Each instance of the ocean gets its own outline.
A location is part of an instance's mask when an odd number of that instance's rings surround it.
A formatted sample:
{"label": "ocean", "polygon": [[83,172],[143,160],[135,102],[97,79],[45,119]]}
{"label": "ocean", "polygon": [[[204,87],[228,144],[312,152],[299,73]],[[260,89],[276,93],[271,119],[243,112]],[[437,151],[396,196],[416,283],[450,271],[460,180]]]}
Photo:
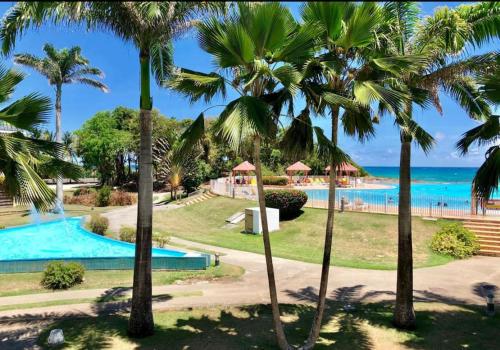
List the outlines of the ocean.
{"label": "ocean", "polygon": [[[452,182],[464,182],[470,184],[477,170],[477,167],[411,167],[411,174],[412,180],[418,181],[447,183]],[[364,168],[371,176],[398,179],[399,177],[399,167],[374,167],[368,166]]]}

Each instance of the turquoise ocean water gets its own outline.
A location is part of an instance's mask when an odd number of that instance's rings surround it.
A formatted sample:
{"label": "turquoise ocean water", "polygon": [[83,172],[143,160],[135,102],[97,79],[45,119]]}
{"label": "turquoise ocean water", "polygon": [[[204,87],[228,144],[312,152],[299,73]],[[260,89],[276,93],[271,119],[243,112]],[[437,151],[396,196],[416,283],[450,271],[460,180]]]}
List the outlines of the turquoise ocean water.
{"label": "turquoise ocean water", "polygon": [[[477,169],[474,167],[412,167],[411,170],[412,180],[430,182],[458,182],[471,183]],[[363,167],[371,176],[398,179],[399,175],[399,167]]]}

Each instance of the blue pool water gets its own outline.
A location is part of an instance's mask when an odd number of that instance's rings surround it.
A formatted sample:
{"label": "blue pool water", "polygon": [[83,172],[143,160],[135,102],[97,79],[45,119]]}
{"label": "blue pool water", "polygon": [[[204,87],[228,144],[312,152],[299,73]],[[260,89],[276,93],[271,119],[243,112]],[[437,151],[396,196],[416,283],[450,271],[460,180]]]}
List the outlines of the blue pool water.
{"label": "blue pool water", "polygon": [[[136,245],[111,239],[91,233],[80,226],[81,218],[69,218],[69,219],[50,222],[37,225],[28,225],[0,230],[0,261],[47,259],[82,258],[95,258],[134,257]],[[172,250],[153,248],[153,257],[185,257],[186,253]]]}

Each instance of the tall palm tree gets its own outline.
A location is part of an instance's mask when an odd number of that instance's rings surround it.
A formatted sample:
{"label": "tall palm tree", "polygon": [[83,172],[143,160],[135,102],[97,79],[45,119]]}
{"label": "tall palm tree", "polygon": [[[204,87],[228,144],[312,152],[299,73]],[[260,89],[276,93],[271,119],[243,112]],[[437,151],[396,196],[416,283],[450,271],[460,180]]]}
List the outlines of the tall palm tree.
{"label": "tall palm tree", "polygon": [[[212,127],[217,137],[224,139],[234,150],[239,150],[243,140],[250,138],[253,142],[258,198],[263,233],[263,237],[273,321],[279,347],[284,350],[290,348],[281,322],[265,204],[260,154],[262,141],[275,136],[277,129],[277,121],[284,103],[291,105],[294,93],[298,92],[301,75],[294,65],[312,56],[318,29],[314,26],[299,26],[287,8],[279,3],[238,3],[235,11],[223,21],[212,18],[198,25],[199,41],[202,48],[214,58],[216,70],[208,74],[185,69],[176,70],[168,84],[172,88],[187,96],[192,101],[203,99],[208,102],[216,95],[226,96],[229,89],[239,96],[227,104],[222,112],[214,122]],[[182,152],[202,142],[205,125],[203,112],[184,133],[179,148]]]}
{"label": "tall palm tree", "polygon": [[139,182],[136,250],[134,270],[132,303],[128,329],[129,335],[139,337],[151,335],[154,331],[152,307],[151,259],[152,249],[152,192],[153,188],[152,169],[152,130],[151,113],[153,104],[150,89],[151,85],[150,78],[152,73],[159,84],[168,76],[172,62],[172,41],[190,29],[196,22],[196,16],[210,10],[219,10],[224,7],[221,3],[199,2],[173,2],[19,2],[11,8],[4,18],[0,31],[3,53],[9,53],[15,44],[16,37],[29,27],[39,27],[45,23],[85,23],[89,29],[110,32],[136,48],[140,65],[140,130],[141,136],[139,158]]}
{"label": "tall palm tree", "polygon": [[[303,74],[300,84],[307,103],[306,109],[294,120],[284,136],[283,146],[301,158],[301,154],[304,150],[314,148],[311,139],[312,130],[316,131],[319,154],[327,160],[331,169],[329,183],[328,209],[319,296],[314,320],[304,349],[312,349],[319,335],[325,306],[333,241],[336,171],[338,164],[351,161],[338,145],[339,124],[347,135],[357,136],[361,142],[372,136],[374,132],[372,120],[375,117],[370,104],[380,101],[396,110],[406,99],[406,94],[387,88],[385,80],[388,73],[401,73],[408,70],[412,70],[413,62],[409,59],[384,55],[373,55],[373,49],[378,43],[377,30],[384,24],[381,7],[375,3],[356,3],[309,2],[302,8],[302,17],[307,26],[316,26],[320,28],[318,35],[318,49],[314,58],[304,62],[300,67]],[[331,121],[330,139],[328,139],[318,127],[310,128],[309,109],[320,115],[329,114]]]}
{"label": "tall palm tree", "polygon": [[[413,103],[425,108],[433,105],[442,113],[439,97],[440,92],[446,93],[458,103],[473,118],[479,119],[489,114],[488,104],[482,99],[475,83],[469,74],[487,69],[495,62],[495,54],[486,54],[464,58],[458,56],[469,43],[479,45],[498,34],[497,26],[500,10],[499,5],[479,4],[462,6],[453,11],[446,7],[436,10],[433,16],[420,21],[418,5],[410,2],[388,2],[384,4],[384,24],[379,33],[380,38],[379,51],[403,57],[411,55],[419,58],[416,71],[409,71],[405,74],[396,76],[390,83],[393,87],[409,94],[410,98],[403,108],[391,110],[399,127],[401,142],[399,188],[398,228],[398,262],[396,304],[394,314],[394,324],[399,328],[414,328],[416,323],[413,305],[413,270],[411,216],[411,143],[415,142],[426,152],[430,151],[434,139],[412,119]],[[382,102],[380,108],[382,113],[387,109]]]}
{"label": "tall palm tree", "polygon": [[[14,198],[17,203],[25,205],[33,205],[38,209],[47,210],[54,204],[55,194],[43,181],[43,177],[64,176],[69,178],[76,179],[80,176],[80,168],[70,163],[65,162],[61,157],[61,145],[50,141],[34,138],[31,133],[45,122],[51,109],[49,99],[36,93],[32,93],[8,104],[0,109],[0,122],[2,126],[0,133],[0,170],[2,190]],[[0,66],[0,103],[7,103],[18,84],[24,79],[24,75],[18,71]]]}
{"label": "tall palm tree", "polygon": [[[66,84],[73,84],[77,83],[86,85],[97,88],[104,92],[108,91],[107,86],[93,77],[103,78],[103,74],[101,70],[97,68],[89,66],[89,61],[81,55],[81,48],[76,46],[69,49],[65,49],[57,50],[53,45],[46,43],[43,48],[46,56],[42,58],[26,53],[18,54],[14,55],[14,61],[19,64],[32,68],[48,79],[50,85],[54,86],[56,96],[55,101],[55,119],[56,123],[55,132],[55,141],[59,143],[63,143],[63,136],[61,127],[62,107],[62,87]],[[62,206],[63,201],[63,187],[62,178],[57,178],[56,191],[57,199]]]}

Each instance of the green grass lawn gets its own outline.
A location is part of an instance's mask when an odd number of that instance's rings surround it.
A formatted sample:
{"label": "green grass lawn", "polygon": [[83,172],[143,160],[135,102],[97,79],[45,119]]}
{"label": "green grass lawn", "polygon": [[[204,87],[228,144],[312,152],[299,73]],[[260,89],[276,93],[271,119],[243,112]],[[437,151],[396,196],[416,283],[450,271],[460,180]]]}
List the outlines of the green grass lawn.
{"label": "green grass lawn", "polygon": [[[210,280],[222,278],[239,278],[244,272],[243,268],[228,264],[222,264],[218,267],[212,266],[205,270],[175,271],[153,271],[152,277],[154,286],[167,285],[179,280]],[[40,284],[42,277],[42,273],[34,273],[0,274],[0,297],[27,294],[50,292],[50,290],[44,289]],[[74,287],[70,290],[79,289],[94,289],[105,288],[128,287],[132,286],[133,270],[89,270],[85,272],[85,281],[81,284]]]}
{"label": "green grass lawn", "polygon": [[[126,337],[127,314],[90,318],[66,319],[53,324],[39,336],[39,344],[43,346],[51,329],[60,328],[64,330],[65,342],[64,349],[194,349],[217,350],[242,349],[277,349],[272,324],[272,317],[269,307],[258,305],[237,307],[195,309],[188,311],[171,311],[155,312],[154,318],[156,324],[155,335],[141,339],[130,339]],[[388,304],[356,304],[353,311],[345,312],[340,303],[330,302],[325,314],[325,320],[316,349],[378,350],[397,349],[426,349],[430,350],[447,349],[498,349],[498,330],[500,326],[500,315],[485,317],[483,308],[437,303],[416,303],[418,327],[415,331],[397,331],[391,326],[392,306]],[[304,305],[284,305],[282,309],[285,328],[289,341],[295,346],[299,345],[306,339],[314,309]]]}
{"label": "green grass lawn", "polygon": [[[154,230],[189,240],[224,247],[259,253],[263,253],[262,236],[242,233],[244,226],[243,222],[235,227],[225,227],[225,219],[247,207],[255,206],[255,203],[245,200],[218,197],[202,202],[154,216]],[[334,243],[332,265],[374,269],[395,269],[397,260],[397,217],[392,215],[346,212],[335,214]],[[316,263],[321,263],[327,210],[305,208],[303,214],[294,220],[282,221],[280,230],[271,234],[272,250],[274,256]],[[449,262],[452,258],[435,254],[428,247],[429,240],[443,222],[426,221],[414,216],[413,221],[414,263],[416,267],[433,266]]]}

